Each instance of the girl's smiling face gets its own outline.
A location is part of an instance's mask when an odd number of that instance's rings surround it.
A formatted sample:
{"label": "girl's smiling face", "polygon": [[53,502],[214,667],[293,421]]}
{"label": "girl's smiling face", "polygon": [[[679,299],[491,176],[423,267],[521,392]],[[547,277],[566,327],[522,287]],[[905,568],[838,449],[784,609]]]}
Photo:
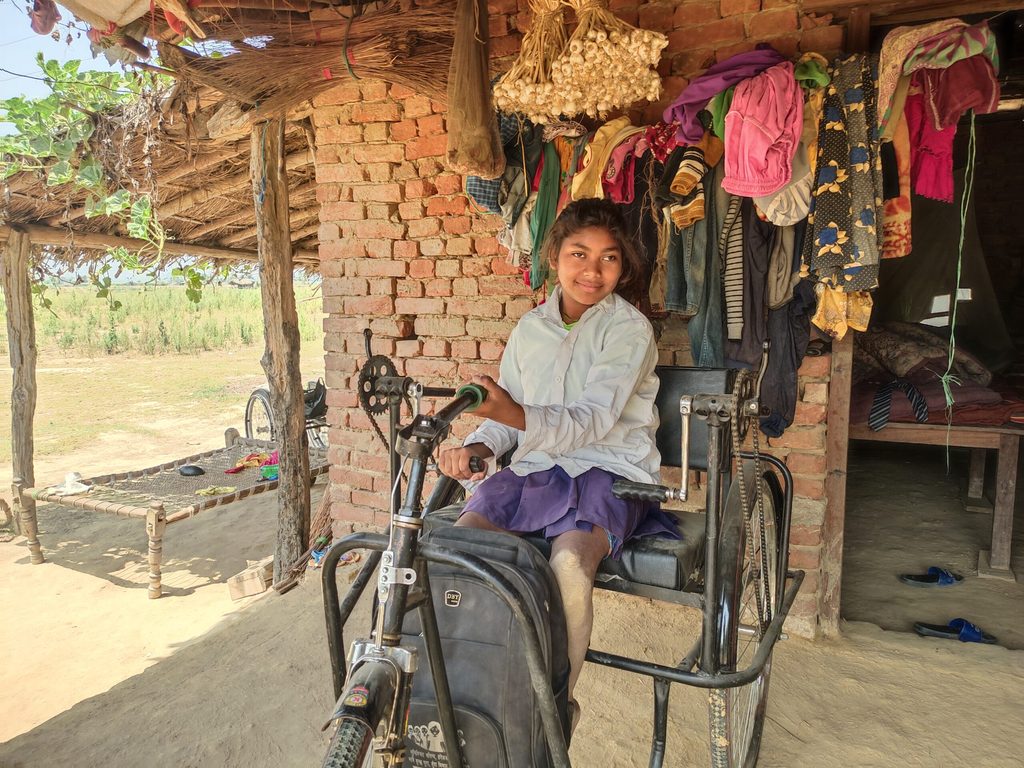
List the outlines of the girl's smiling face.
{"label": "girl's smiling face", "polygon": [[616,239],[605,227],[591,226],[573,232],[564,238],[553,263],[562,290],[561,311],[569,321],[578,320],[586,310],[613,293],[622,275],[623,265],[623,255]]}

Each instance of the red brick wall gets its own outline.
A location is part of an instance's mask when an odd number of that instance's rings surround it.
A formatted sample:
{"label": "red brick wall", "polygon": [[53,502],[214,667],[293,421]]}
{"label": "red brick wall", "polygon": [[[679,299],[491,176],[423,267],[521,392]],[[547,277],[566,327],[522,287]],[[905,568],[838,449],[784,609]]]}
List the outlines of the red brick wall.
{"label": "red brick wall", "polygon": [[[375,352],[394,356],[402,372],[429,383],[452,385],[479,371],[495,375],[505,338],[535,299],[496,242],[500,218],[480,213],[462,193],[463,178],[446,171],[441,161],[446,142],[443,106],[404,88],[373,81],[347,82],[318,99],[313,117],[316,129],[318,194],[321,205],[320,249],[327,334],[325,344],[331,444],[332,513],[339,533],[353,523],[384,524],[387,505],[386,457],[357,404],[353,386],[363,358],[363,328],[369,325],[375,335]],[[790,56],[806,49],[832,53],[841,46],[843,29],[797,12],[798,4],[784,0],[704,0],[637,4],[634,0],[612,0],[612,8],[624,19],[670,35],[660,70],[666,87],[663,102],[637,111],[636,118],[653,121],[694,75],[712,63],[766,41]],[[798,423],[770,448],[786,458],[798,479],[791,562],[810,571],[788,628],[805,635],[814,635],[819,599],[817,592],[821,525],[824,514],[824,458],[828,357],[808,360],[801,371]],[[515,53],[530,17],[522,0],[492,0],[490,26],[495,59]],[[660,322],[662,363],[690,363],[688,340],[682,321]]]}

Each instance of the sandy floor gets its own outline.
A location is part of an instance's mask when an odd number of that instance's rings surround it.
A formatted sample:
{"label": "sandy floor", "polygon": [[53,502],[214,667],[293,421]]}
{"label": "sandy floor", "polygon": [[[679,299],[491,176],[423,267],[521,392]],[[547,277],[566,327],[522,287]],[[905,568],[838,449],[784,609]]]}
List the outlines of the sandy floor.
{"label": "sandy floor", "polygon": [[[1017,583],[977,576],[978,549],[990,547],[992,514],[966,513],[961,498],[966,484],[968,451],[953,448],[950,474],[946,473],[944,448],[857,444],[852,452],[846,514],[842,612],[847,619],[873,622],[886,629],[910,632],[915,621],[943,624],[954,618],[964,617],[991,633],[1007,648],[1024,649],[1024,500],[1024,463],[1020,468],[1011,565],[1018,577]],[[924,589],[907,586],[897,580],[900,573],[924,573],[934,564],[965,576],[964,582],[953,587]]]}
{"label": "sandy floor", "polygon": [[[270,494],[171,527],[165,541],[167,597],[153,602],[145,599],[143,533],[134,521],[43,507],[40,525],[49,560],[45,566],[30,566],[22,540],[0,544],[0,615],[7,617],[0,632],[5,661],[0,670],[0,763],[6,767],[58,764],[77,766],[303,766],[317,764],[326,740],[317,728],[332,703],[319,586],[315,578],[284,596],[270,595],[231,603],[223,579],[270,551],[275,497]],[[848,623],[841,641],[814,644],[794,638],[779,645],[776,655],[761,766],[933,766],[938,765],[1017,766],[1024,747],[1024,654],[1002,648],[928,640],[862,623]],[[651,696],[646,680],[589,665],[580,683],[584,715],[571,752],[575,766],[646,766]],[[698,630],[695,613],[599,593],[595,647],[674,662]],[[706,711],[702,693],[676,686],[673,690],[667,766],[706,765]],[[365,627],[365,605],[356,621]]]}

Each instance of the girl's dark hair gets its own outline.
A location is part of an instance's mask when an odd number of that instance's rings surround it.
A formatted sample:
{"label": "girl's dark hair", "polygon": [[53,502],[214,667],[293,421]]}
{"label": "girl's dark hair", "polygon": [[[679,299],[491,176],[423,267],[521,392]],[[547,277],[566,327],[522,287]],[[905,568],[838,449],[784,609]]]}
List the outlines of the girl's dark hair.
{"label": "girl's dark hair", "polygon": [[605,228],[617,242],[622,258],[622,274],[614,291],[630,301],[635,301],[639,298],[642,282],[646,269],[633,239],[627,231],[627,225],[620,206],[607,199],[588,198],[575,201],[566,206],[551,227],[543,243],[541,255],[554,268],[563,240],[582,229],[593,227]]}

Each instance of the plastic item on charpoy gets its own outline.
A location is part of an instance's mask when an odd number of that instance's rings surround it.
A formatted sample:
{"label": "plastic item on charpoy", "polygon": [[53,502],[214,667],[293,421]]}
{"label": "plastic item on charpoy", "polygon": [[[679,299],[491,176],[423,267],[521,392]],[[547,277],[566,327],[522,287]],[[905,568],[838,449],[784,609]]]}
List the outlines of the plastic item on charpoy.
{"label": "plastic item on charpoy", "polygon": [[279,464],[264,464],[259,469],[260,475],[260,479],[270,481],[277,480],[279,476]]}

